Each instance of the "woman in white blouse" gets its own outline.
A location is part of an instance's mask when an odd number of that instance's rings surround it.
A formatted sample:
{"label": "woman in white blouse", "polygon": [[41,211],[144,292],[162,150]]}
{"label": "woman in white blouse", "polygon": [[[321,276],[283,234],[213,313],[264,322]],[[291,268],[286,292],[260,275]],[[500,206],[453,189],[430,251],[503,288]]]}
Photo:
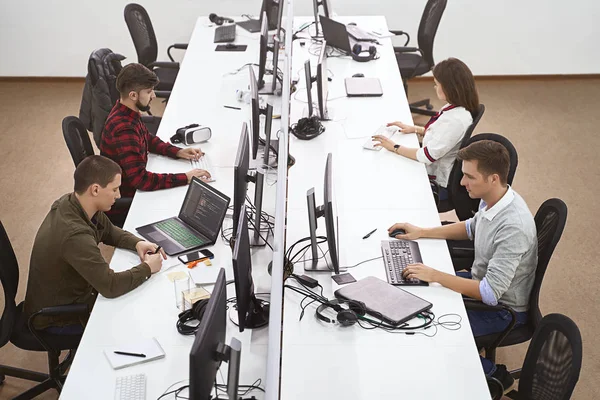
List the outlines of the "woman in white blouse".
{"label": "woman in white blouse", "polygon": [[448,179],[463,138],[478,111],[479,99],[473,76],[469,68],[461,61],[455,58],[450,58],[435,65],[433,69],[434,85],[438,98],[448,103],[423,127],[408,125],[398,121],[386,124],[390,126],[398,126],[402,133],[415,133],[423,137],[422,148],[411,148],[395,144],[392,140],[380,135],[373,136],[373,140],[386,149],[397,154],[426,164],[427,169],[430,179],[438,184],[440,201],[447,199],[447,189]]}

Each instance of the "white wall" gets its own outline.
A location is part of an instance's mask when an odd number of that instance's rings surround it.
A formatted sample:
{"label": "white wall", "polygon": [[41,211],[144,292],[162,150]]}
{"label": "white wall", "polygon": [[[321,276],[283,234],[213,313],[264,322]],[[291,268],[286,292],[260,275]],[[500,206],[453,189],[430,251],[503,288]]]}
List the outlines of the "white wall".
{"label": "white wall", "polygon": [[[600,73],[600,47],[597,42],[600,37],[600,2],[593,0],[449,0],[436,39],[434,53],[436,61],[451,56],[460,58],[468,64],[476,75],[577,74]],[[128,57],[128,61],[136,61],[136,54],[123,18],[125,0],[0,0],[0,76],[50,76],[85,77],[88,56],[96,48],[107,47]],[[166,48],[174,42],[187,42],[197,17],[214,12],[223,15],[258,14],[261,0],[137,0],[149,11],[159,42],[159,59],[166,60]],[[331,0],[336,13],[343,15],[385,15],[391,28],[404,29],[412,35],[411,45],[416,45],[416,31],[426,0]],[[294,0],[296,15],[312,15],[312,0]]]}

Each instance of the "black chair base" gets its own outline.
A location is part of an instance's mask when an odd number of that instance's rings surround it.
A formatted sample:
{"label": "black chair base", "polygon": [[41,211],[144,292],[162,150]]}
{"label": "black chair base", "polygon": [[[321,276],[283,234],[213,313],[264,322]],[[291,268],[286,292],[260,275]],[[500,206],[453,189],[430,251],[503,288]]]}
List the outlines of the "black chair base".
{"label": "black chair base", "polygon": [[[415,102],[409,104],[411,112],[412,113],[419,114],[429,116],[434,116],[438,113],[435,111],[433,111],[433,106],[430,102],[430,99],[426,99]],[[424,109],[420,107],[425,107],[425,109]]]}
{"label": "black chair base", "polygon": [[54,378],[47,374],[8,366],[0,365],[0,384],[3,384],[6,376],[10,376],[40,383],[24,392],[13,398],[13,400],[30,400],[51,389],[56,389],[60,394],[66,378],[65,376],[59,376]]}

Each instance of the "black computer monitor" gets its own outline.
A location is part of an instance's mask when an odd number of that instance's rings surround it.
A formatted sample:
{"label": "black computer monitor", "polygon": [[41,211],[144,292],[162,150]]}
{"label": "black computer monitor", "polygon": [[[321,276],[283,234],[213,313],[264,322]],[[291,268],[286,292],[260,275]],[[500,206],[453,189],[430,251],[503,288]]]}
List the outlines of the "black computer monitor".
{"label": "black computer monitor", "polygon": [[[272,46],[269,46],[269,40],[267,23],[266,23],[264,18],[261,27],[261,34],[259,40],[259,60],[257,85],[261,94],[278,94],[279,83],[278,66],[279,49],[281,41],[280,29],[278,29],[277,33],[274,37]],[[269,51],[273,53],[272,62],[273,67],[272,74],[272,79],[267,86],[265,83],[265,76],[267,73],[266,67],[267,59],[267,54]]]}
{"label": "black computer monitor", "polygon": [[[260,90],[264,85],[264,76],[266,72],[266,67],[267,51],[269,50],[268,41],[268,24],[266,18],[263,17],[261,25],[261,34],[259,40],[259,63],[258,82],[258,86]],[[264,16],[267,14],[263,13],[261,14]]]}
{"label": "black computer monitor", "polygon": [[250,90],[251,98],[251,112],[252,146],[252,160],[256,159],[257,155],[259,142],[260,120],[260,115],[262,111],[259,105],[259,99],[257,83],[256,77],[253,69],[251,65],[249,67]]}
{"label": "black computer monitor", "polygon": [[308,108],[307,117],[311,117],[313,114],[312,91],[312,77],[310,64],[310,60],[307,59],[304,64],[305,79],[306,83],[307,97],[307,106]]}
{"label": "black computer monitor", "polygon": [[227,312],[226,301],[227,301],[225,271],[221,269],[198,329],[190,352],[189,387],[189,400],[210,400],[216,376],[222,362],[229,362],[229,374],[227,386],[227,392],[230,399],[237,399],[239,382],[239,370],[241,354],[241,343],[233,337],[230,346],[225,345]]}
{"label": "black computer monitor", "polygon": [[252,275],[252,271],[250,247],[247,218],[245,206],[241,208],[239,224],[237,230],[237,237],[233,251],[233,266],[236,296],[238,320],[238,326],[241,333],[247,328],[254,329],[267,325],[269,316],[269,307],[255,297]]}
{"label": "black computer monitor", "polygon": [[328,89],[328,72],[326,62],[327,58],[326,51],[326,41],[323,41],[321,45],[320,53],[317,66],[317,94],[318,104],[319,118],[322,120],[328,120],[329,118],[327,105]]}
{"label": "black computer monitor", "polygon": [[[310,262],[305,262],[305,270],[310,271],[330,271],[332,267],[335,274],[339,274],[339,266],[337,233],[338,221],[335,208],[335,203],[333,195],[332,158],[332,153],[328,153],[324,177],[324,202],[322,206],[317,207],[313,187],[307,191],[307,200],[311,248],[311,258]],[[331,263],[331,267],[327,266],[327,261],[324,266],[318,262],[319,256],[317,249],[317,237],[316,233],[317,227],[317,222],[319,217],[324,217],[325,221],[326,232],[328,248],[328,256]]]}
{"label": "black computer monitor", "polygon": [[[325,17],[330,18],[333,12],[329,0],[313,0],[313,9],[315,22],[316,32],[316,36],[319,36],[319,15],[324,15]],[[323,7],[323,12],[324,13],[320,14],[319,7]]]}
{"label": "black computer monitor", "polygon": [[239,214],[241,209],[245,202],[247,192],[249,163],[249,144],[247,123],[243,123],[239,141],[237,153],[234,168],[234,181],[233,210],[233,233],[232,238],[236,238],[240,216]]}
{"label": "black computer monitor", "polygon": [[284,7],[283,2],[285,0],[263,0],[261,8],[261,22],[265,15],[268,22],[268,30],[272,30],[279,29],[281,25],[282,12]]}

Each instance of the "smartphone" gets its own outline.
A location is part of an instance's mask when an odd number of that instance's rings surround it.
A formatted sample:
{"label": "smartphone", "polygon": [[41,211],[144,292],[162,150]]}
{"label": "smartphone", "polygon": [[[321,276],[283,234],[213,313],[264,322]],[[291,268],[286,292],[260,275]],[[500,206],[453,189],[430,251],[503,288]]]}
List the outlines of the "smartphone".
{"label": "smartphone", "polygon": [[207,250],[197,250],[184,254],[180,255],[178,258],[181,262],[185,264],[191,262],[201,259],[206,259],[204,258],[213,259],[214,255],[211,251]]}

